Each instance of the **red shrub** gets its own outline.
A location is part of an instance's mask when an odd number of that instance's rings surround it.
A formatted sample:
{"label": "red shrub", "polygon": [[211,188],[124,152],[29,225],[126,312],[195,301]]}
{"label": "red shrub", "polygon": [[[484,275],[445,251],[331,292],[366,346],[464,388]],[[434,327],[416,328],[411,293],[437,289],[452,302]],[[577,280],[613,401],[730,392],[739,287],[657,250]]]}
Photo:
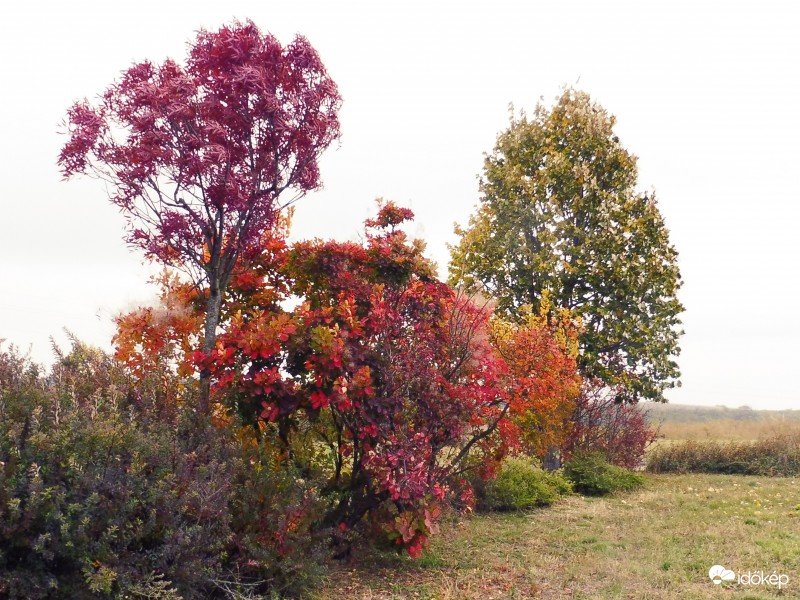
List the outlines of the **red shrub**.
{"label": "red shrub", "polygon": [[567,461],[574,453],[601,451],[611,463],[631,469],[641,467],[646,448],[655,441],[658,432],[647,421],[645,411],[638,405],[617,401],[618,394],[616,390],[603,385],[597,380],[585,382],[578,398],[573,416],[573,429],[564,447],[563,458]]}

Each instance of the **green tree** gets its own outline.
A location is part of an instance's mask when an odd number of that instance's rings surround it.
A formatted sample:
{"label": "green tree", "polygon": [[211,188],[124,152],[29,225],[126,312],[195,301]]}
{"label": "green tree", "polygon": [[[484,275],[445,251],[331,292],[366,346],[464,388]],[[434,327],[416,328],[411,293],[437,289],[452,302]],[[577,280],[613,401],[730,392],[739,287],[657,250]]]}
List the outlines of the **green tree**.
{"label": "green tree", "polygon": [[680,384],[677,362],[681,304],[676,297],[681,281],[676,255],[653,194],[638,193],[636,159],[621,144],[613,129],[615,118],[583,92],[567,88],[550,110],[539,103],[532,118],[512,116],[509,129],[499,135],[494,151],[486,156],[479,204],[467,228],[455,227],[461,241],[451,249],[450,283],[470,288],[481,288],[497,298],[499,310],[513,317],[522,305],[531,305],[537,311],[545,294],[554,306],[567,308],[584,323],[580,341],[579,367],[583,375],[619,390],[618,400],[635,401],[641,398],[663,400],[663,390]]}

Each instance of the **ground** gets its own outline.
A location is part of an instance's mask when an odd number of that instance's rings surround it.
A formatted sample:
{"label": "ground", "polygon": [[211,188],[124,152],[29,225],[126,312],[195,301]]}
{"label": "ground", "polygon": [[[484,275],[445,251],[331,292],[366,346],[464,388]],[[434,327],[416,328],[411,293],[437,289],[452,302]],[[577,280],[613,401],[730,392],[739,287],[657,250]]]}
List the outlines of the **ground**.
{"label": "ground", "polygon": [[[800,598],[800,478],[773,478],[691,474],[687,475],[648,475],[644,490],[603,499],[572,496],[551,508],[524,513],[459,516],[446,521],[425,555],[419,561],[380,552],[358,557],[355,561],[332,572],[324,583],[311,597],[317,600],[412,598],[446,600],[525,598],[560,599],[717,599]],[[740,575],[760,571],[767,577],[774,573],[789,577],[789,583],[778,590],[776,585],[713,584],[708,575],[710,566],[720,564]]]}

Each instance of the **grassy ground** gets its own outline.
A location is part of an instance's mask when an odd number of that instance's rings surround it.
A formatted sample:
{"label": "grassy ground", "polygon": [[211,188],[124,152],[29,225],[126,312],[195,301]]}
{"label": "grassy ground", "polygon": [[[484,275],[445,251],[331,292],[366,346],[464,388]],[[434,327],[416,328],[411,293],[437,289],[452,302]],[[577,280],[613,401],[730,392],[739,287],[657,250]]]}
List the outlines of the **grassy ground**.
{"label": "grassy ground", "polygon": [[[689,599],[722,598],[751,599],[779,597],[800,598],[800,479],[703,475],[648,475],[646,490],[605,499],[572,497],[551,508],[522,514],[478,515],[445,523],[426,554],[417,562],[390,554],[365,556],[333,573],[312,597],[317,600],[422,598],[445,600],[520,598],[566,599]],[[791,579],[781,592],[770,586],[714,585],[708,577],[708,568],[718,563],[735,572],[762,571],[769,576],[773,570]]]}

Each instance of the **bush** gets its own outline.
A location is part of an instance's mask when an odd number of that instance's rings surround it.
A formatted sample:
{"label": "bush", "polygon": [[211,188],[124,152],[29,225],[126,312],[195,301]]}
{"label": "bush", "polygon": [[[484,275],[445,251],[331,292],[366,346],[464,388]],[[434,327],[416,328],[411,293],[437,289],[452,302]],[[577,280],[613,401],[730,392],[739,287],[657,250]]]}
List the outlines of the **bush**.
{"label": "bush", "polygon": [[630,491],[641,487],[644,481],[643,477],[626,469],[610,464],[601,453],[576,454],[565,465],[564,474],[573,484],[575,491],[588,495],[597,496],[607,495],[619,491]]}
{"label": "bush", "polygon": [[800,476],[800,433],[775,435],[756,442],[748,442],[688,441],[674,445],[657,447],[649,456],[647,467],[648,471],[656,473],[683,473],[690,472],[720,474],[733,474],[771,476]]}
{"label": "bush", "polygon": [[570,482],[559,472],[547,472],[536,466],[529,459],[511,458],[505,461],[494,479],[484,482],[479,482],[477,486],[479,507],[488,510],[522,510],[540,506],[549,506],[558,500],[561,496],[571,493],[572,489]]}
{"label": "bush", "polygon": [[575,410],[573,414],[573,427],[563,449],[563,458],[568,461],[572,455],[599,451],[612,464],[629,469],[634,469],[642,466],[647,448],[656,440],[658,431],[648,422],[646,409],[639,405],[616,401],[623,392],[622,388],[605,386],[600,380],[587,380],[584,384],[580,394],[575,401]]}
{"label": "bush", "polygon": [[[0,597],[13,599],[133,597],[192,598],[231,598],[226,589],[247,589],[257,594],[293,586],[309,576],[321,562],[308,529],[316,494],[293,472],[271,468],[264,444],[243,444],[235,427],[214,426],[195,414],[192,392],[187,392],[184,405],[167,405],[159,394],[163,382],[143,381],[133,385],[119,366],[105,354],[76,342],[68,356],[61,355],[48,377],[13,350],[0,353]],[[193,381],[183,382],[190,391]]]}

